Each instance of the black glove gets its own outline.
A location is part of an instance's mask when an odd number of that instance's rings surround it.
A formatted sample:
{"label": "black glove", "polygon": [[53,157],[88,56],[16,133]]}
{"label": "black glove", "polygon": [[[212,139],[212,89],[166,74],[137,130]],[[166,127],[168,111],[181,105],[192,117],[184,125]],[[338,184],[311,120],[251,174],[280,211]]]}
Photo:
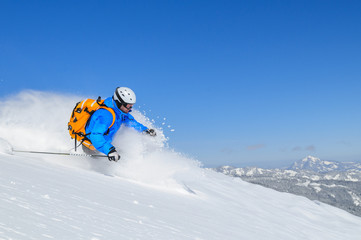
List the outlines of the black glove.
{"label": "black glove", "polygon": [[154,137],[155,135],[156,137],[156,133],[154,129],[149,129],[145,130],[145,133],[149,134],[149,135]]}
{"label": "black glove", "polygon": [[110,150],[110,151],[107,156],[108,156],[108,160],[110,161],[114,161],[117,162],[120,158],[120,156],[117,152],[113,146]]}

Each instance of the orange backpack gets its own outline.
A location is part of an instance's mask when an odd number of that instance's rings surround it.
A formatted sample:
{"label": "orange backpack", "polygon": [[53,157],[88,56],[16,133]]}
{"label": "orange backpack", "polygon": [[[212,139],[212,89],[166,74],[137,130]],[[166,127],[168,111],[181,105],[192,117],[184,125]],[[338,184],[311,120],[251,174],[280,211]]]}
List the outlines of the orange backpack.
{"label": "orange backpack", "polygon": [[68,123],[68,127],[69,133],[72,139],[75,139],[75,152],[77,147],[77,141],[78,141],[85,146],[91,150],[95,150],[95,148],[87,137],[90,133],[86,134],[85,128],[88,121],[94,112],[100,108],[108,110],[113,116],[113,121],[109,128],[111,128],[115,121],[115,115],[114,110],[108,107],[104,104],[104,100],[102,100],[99,96],[97,100],[91,99],[86,99],[82,101],[77,103],[72,112],[70,120]]}

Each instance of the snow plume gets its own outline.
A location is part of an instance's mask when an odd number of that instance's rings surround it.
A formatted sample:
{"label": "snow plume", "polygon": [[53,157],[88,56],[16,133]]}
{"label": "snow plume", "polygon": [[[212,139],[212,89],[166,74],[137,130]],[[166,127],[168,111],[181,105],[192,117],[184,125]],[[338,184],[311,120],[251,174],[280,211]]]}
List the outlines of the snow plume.
{"label": "snow plume", "polygon": [[157,186],[157,188],[165,188],[179,191],[183,191],[185,181],[191,180],[201,175],[200,173],[199,162],[193,160],[168,148],[163,146],[163,142],[158,141],[158,139],[147,136],[143,136],[131,129],[127,128],[123,128],[115,139],[114,142],[115,146],[122,146],[124,150],[120,152],[124,159],[120,167],[116,166],[114,170],[115,175],[122,176],[148,185]]}
{"label": "snow plume", "polygon": [[29,90],[10,97],[0,102],[0,136],[8,141],[16,149],[43,151],[64,151],[70,149],[70,138],[67,129],[67,123],[69,120],[71,112],[79,98],[72,96],[62,95],[45,92],[31,91]]}
{"label": "snow plume", "polygon": [[[184,176],[199,176],[199,163],[168,148],[167,139],[164,135],[162,129],[154,126],[152,121],[135,109],[132,114],[137,120],[146,126],[155,129],[158,135],[154,138],[137,132],[126,127],[121,127],[114,139],[113,144],[121,155],[121,159],[118,163],[108,162],[106,158],[94,159],[87,157],[66,156],[62,157],[46,155],[42,156],[45,160],[55,162],[59,164],[98,172],[102,174],[122,177],[132,181],[162,188],[179,190],[183,189],[186,180]],[[70,152],[74,145],[74,140],[71,141],[67,128],[70,115],[76,103],[86,98],[86,97],[28,90],[0,101],[0,137],[10,143],[14,149],[21,150],[62,152]],[[189,174],[192,170],[196,174]]]}

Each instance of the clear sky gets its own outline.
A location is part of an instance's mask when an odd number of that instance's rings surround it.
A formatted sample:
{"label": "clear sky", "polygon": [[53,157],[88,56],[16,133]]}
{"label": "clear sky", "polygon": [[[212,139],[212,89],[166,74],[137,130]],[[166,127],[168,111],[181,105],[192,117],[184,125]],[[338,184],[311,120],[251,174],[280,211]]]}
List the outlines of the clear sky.
{"label": "clear sky", "polygon": [[160,127],[164,117],[174,131],[165,131],[172,148],[200,160],[207,166],[229,165],[240,166],[283,167],[308,155],[313,155],[324,160],[361,161],[361,1],[264,1],[260,0],[252,1],[174,1],[24,1],[0,0],[0,97],[15,94],[24,89],[76,94],[89,97],[110,96],[117,86],[128,86],[136,92],[139,105]]}

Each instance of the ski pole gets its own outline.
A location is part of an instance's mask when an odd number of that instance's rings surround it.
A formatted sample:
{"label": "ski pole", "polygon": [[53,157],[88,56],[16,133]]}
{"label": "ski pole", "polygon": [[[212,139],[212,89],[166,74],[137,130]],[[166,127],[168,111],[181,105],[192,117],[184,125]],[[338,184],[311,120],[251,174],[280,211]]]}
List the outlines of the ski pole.
{"label": "ski pole", "polygon": [[41,154],[58,155],[75,156],[82,156],[99,157],[108,157],[104,155],[92,154],[80,154],[72,153],[56,152],[51,152],[37,151],[33,151],[19,150],[15,150],[14,148],[13,152],[28,153],[37,154]]}

